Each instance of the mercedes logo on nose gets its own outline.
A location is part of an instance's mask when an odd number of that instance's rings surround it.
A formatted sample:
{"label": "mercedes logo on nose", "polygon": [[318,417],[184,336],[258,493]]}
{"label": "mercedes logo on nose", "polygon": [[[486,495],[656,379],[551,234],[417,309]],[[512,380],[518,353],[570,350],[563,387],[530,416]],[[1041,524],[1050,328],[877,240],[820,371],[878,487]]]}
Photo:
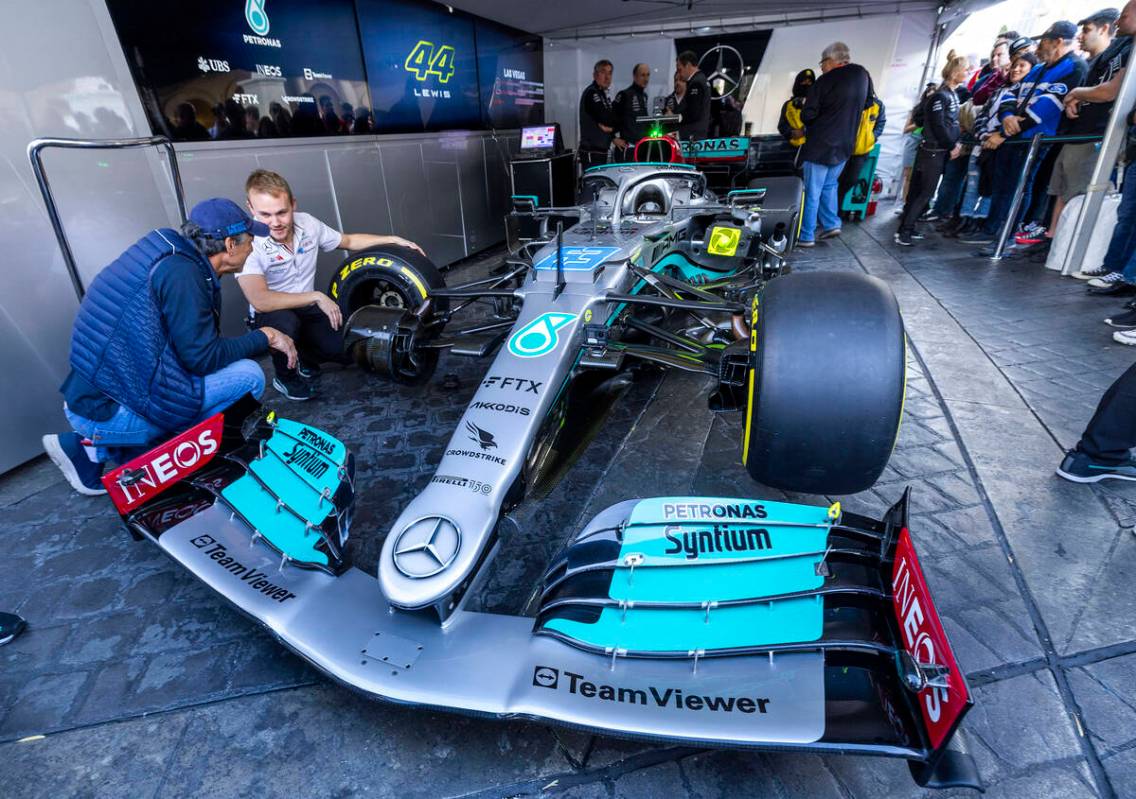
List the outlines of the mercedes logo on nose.
{"label": "mercedes logo on nose", "polygon": [[394,564],[401,573],[410,578],[421,579],[435,575],[446,569],[455,559],[460,549],[461,539],[459,528],[453,520],[440,516],[430,516],[418,520],[405,527],[396,540],[393,555]]}

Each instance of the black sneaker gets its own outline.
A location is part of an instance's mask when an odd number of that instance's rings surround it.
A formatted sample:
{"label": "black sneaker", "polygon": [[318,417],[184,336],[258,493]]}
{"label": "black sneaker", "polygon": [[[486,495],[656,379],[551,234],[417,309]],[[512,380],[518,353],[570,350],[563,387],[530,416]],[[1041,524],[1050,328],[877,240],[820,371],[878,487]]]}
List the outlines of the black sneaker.
{"label": "black sneaker", "polygon": [[928,210],[923,213],[918,219],[923,222],[935,222],[941,219],[940,215],[932,210]]}
{"label": "black sneaker", "polygon": [[822,230],[819,234],[818,239],[827,239],[841,236],[841,228],[831,228],[833,229]]}
{"label": "black sneaker", "polygon": [[1103,320],[1109,326],[1120,329],[1136,329],[1136,310],[1128,310]]}
{"label": "black sneaker", "polygon": [[1091,483],[1106,479],[1115,479],[1136,481],[1136,460],[1131,457],[1123,463],[1114,465],[1101,464],[1094,461],[1085,454],[1076,450],[1068,452],[1056,471],[1057,475],[1069,481],[1080,483]]}
{"label": "black sneaker", "polygon": [[277,376],[273,380],[273,387],[281,394],[288,399],[296,401],[305,401],[311,399],[314,395],[314,390],[310,383],[300,377],[284,378]]}
{"label": "black sneaker", "polygon": [[26,621],[18,615],[10,613],[0,613],[0,646],[8,643],[21,634],[27,627]]}
{"label": "black sneaker", "polygon": [[909,247],[913,246],[912,237],[910,233],[903,231],[899,231],[894,234],[893,240],[895,244],[902,246]]}
{"label": "black sneaker", "polygon": [[911,232],[910,237],[914,240],[920,241],[926,239],[926,234],[917,228]]}
{"label": "black sneaker", "polygon": [[798,240],[794,246],[804,248],[814,248],[816,245],[815,241],[811,240]]}
{"label": "black sneaker", "polygon": [[963,244],[971,245],[988,246],[997,243],[997,237],[992,235],[986,234],[979,231],[977,233],[964,235],[959,237],[958,241]]}
{"label": "black sneaker", "polygon": [[53,463],[59,468],[68,482],[78,493],[89,496],[101,495],[107,493],[100,480],[105,465],[90,460],[82,443],[82,438],[74,432],[46,435],[41,439],[44,450]]}
{"label": "black sneaker", "polygon": [[1099,296],[1110,296],[1132,294],[1136,294],[1136,285],[1127,282],[1121,272],[1111,272],[1104,276],[1088,280],[1086,293]]}
{"label": "black sneaker", "polygon": [[297,367],[296,371],[300,377],[310,382],[318,381],[322,375],[322,367],[318,364],[306,364],[301,362]]}

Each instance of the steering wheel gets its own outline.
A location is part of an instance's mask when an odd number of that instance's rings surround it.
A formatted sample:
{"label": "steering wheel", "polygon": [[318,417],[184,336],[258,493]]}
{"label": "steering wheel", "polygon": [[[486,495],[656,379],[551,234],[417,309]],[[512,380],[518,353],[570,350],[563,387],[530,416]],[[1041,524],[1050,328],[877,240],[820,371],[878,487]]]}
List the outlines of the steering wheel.
{"label": "steering wheel", "polygon": [[[718,44],[705,52],[699,60],[699,69],[707,73],[707,81],[713,86],[718,80],[722,83],[718,90],[719,97],[728,97],[739,91],[744,73],[744,62],[739,50],[729,45]],[[714,70],[710,73],[704,65],[710,63],[713,55]]]}

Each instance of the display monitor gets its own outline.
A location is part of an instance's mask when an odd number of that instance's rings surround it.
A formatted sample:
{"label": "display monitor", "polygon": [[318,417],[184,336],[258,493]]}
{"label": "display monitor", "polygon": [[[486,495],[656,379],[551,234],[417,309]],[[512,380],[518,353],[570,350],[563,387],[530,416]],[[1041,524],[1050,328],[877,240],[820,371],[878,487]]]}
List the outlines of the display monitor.
{"label": "display monitor", "polygon": [[542,37],[478,18],[475,23],[478,68],[482,111],[485,125],[492,128],[515,128],[538,125],[544,122],[544,95]]}
{"label": "display monitor", "polygon": [[326,135],[371,132],[365,111],[370,104],[352,0],[271,0],[196,0],[173,11],[170,5],[152,0],[107,0],[107,5],[155,133],[180,141]]}
{"label": "display monitor", "polygon": [[476,129],[482,127],[478,89],[473,17],[426,0],[357,0],[358,20],[378,132],[415,132],[457,128]]}
{"label": "display monitor", "polygon": [[526,127],[522,129],[520,148],[524,150],[553,150],[556,146],[557,125],[543,125],[532,127]]}

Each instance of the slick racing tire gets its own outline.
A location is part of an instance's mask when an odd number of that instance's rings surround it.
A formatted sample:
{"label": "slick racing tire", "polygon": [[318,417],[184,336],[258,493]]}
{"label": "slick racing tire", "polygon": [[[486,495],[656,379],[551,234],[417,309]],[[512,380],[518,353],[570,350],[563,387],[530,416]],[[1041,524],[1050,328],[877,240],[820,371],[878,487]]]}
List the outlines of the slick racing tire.
{"label": "slick racing tire", "polygon": [[444,280],[436,267],[424,256],[410,248],[383,246],[359,251],[343,262],[333,276],[328,293],[340,306],[344,319],[344,342],[346,354],[360,367],[399,384],[414,385],[423,383],[433,375],[438,359],[438,350],[421,346],[438,335],[442,325],[437,315],[448,310],[450,301],[442,297],[433,298],[429,313],[417,314],[435,289],[445,288]]}
{"label": "slick racing tire", "polygon": [[892,452],[901,420],[905,387],[906,343],[902,319],[894,296],[883,281],[857,273],[809,272],[774,278],[754,301],[751,323],[750,366],[742,460],[751,477],[767,486],[795,492],[830,495],[852,494],[869,488],[881,474]]}
{"label": "slick racing tire", "polygon": [[[392,309],[417,310],[430,294],[431,290],[445,287],[444,279],[436,266],[418,252],[405,247],[381,246],[355,252],[342,262],[332,278],[327,294],[339,304],[345,319],[362,306],[373,305]],[[442,312],[448,309],[448,299],[435,298],[433,312]]]}

